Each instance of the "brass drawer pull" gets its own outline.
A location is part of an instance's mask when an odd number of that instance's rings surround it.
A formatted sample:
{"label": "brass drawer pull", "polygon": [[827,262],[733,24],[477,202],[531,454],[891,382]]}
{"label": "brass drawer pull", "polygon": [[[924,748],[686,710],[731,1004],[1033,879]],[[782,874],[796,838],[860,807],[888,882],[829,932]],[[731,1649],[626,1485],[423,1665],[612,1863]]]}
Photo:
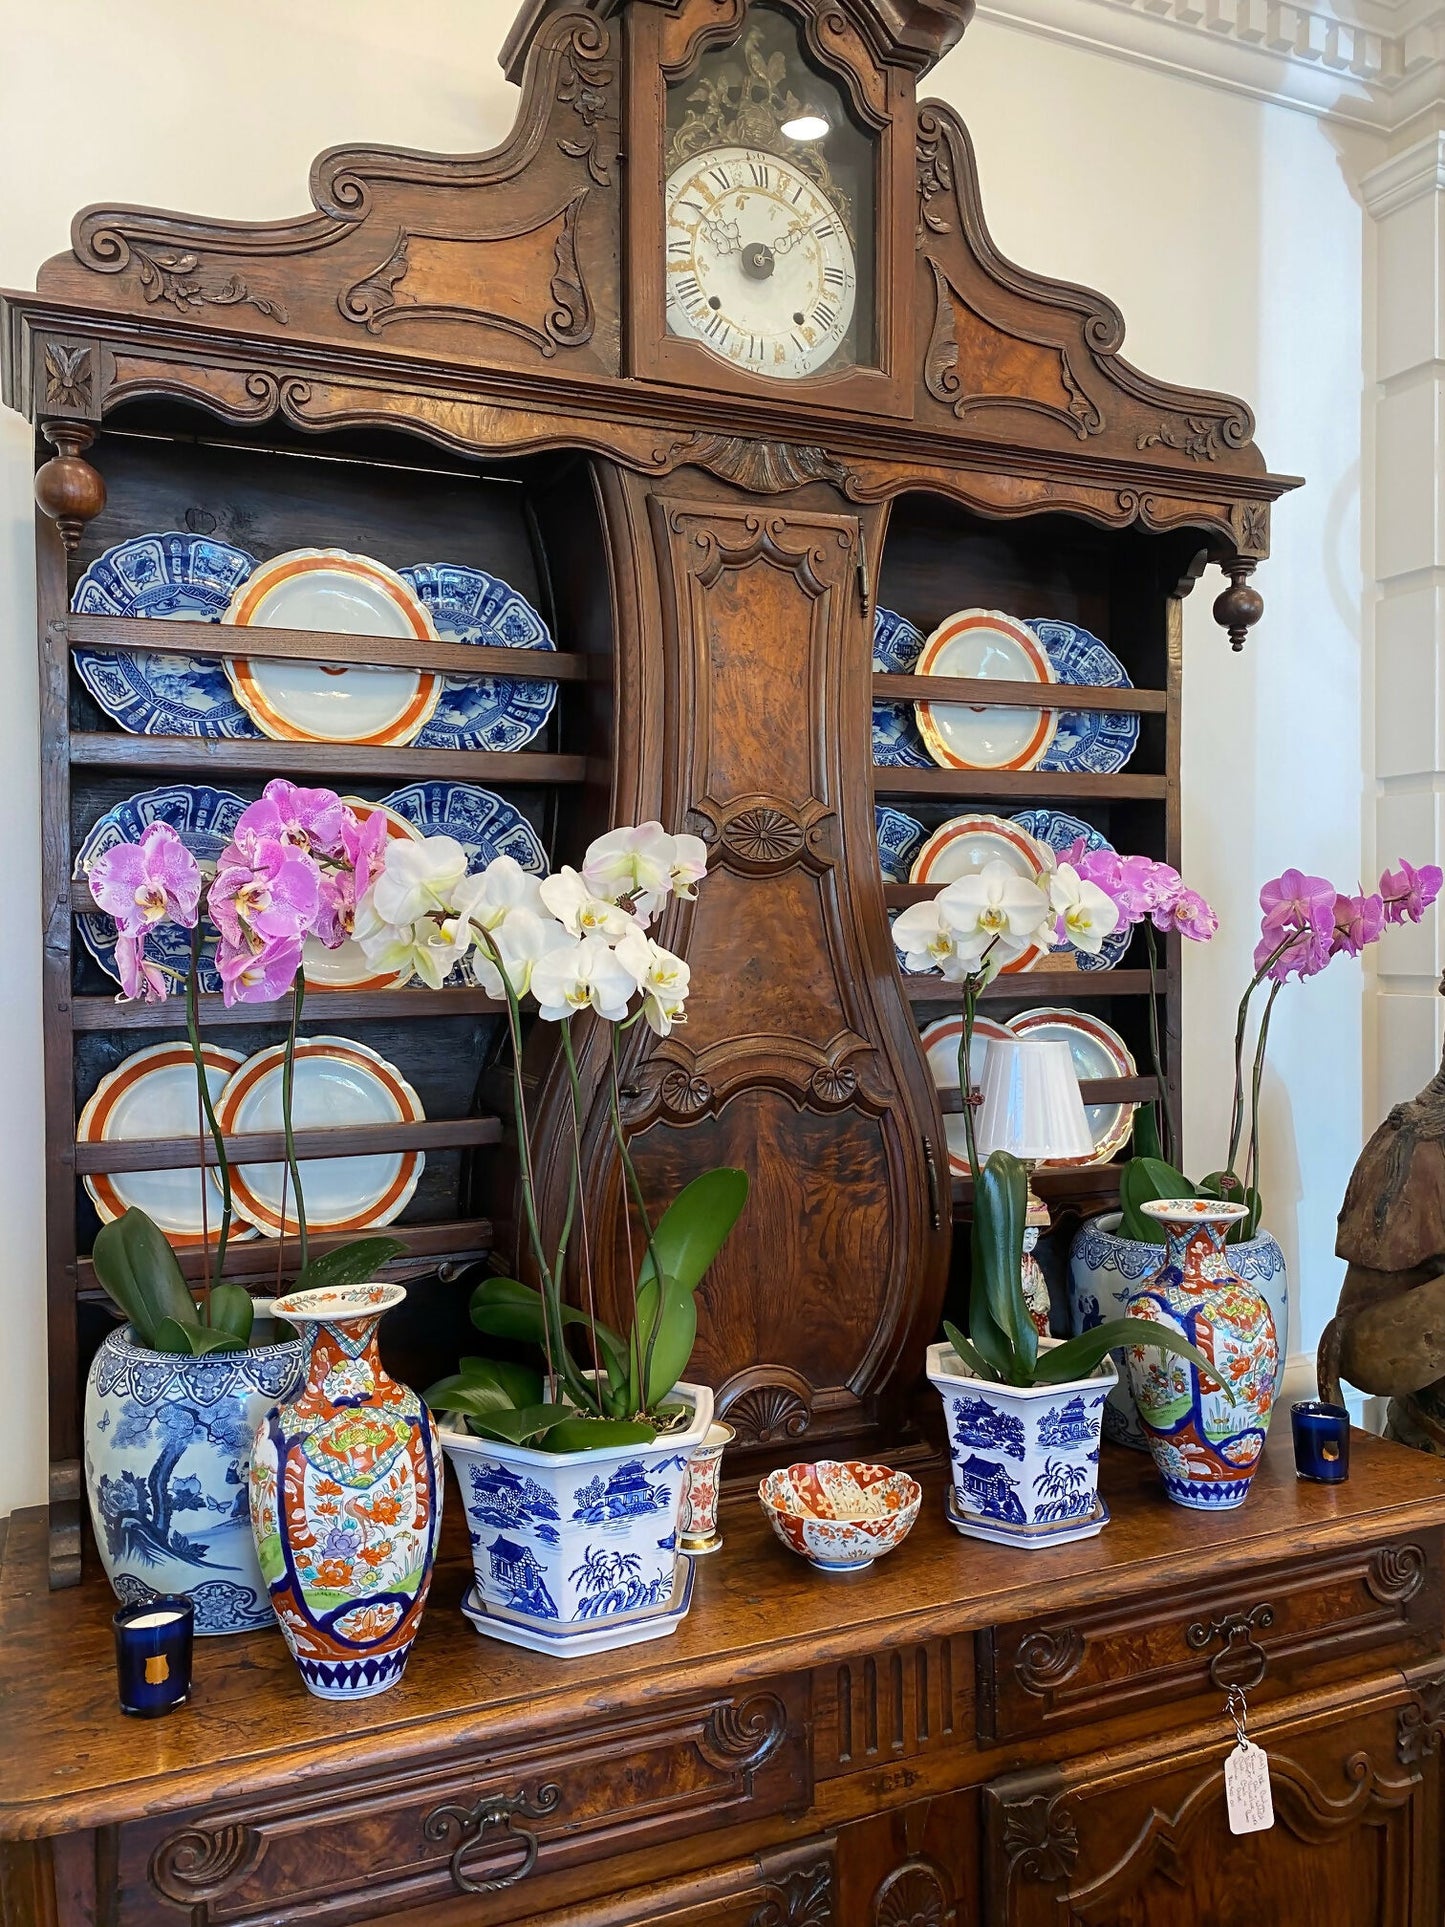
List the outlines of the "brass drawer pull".
{"label": "brass drawer pull", "polygon": [[1185,1640],[1192,1651],[1204,1652],[1217,1640],[1223,1642],[1221,1649],[1212,1655],[1209,1665],[1210,1683],[1222,1692],[1234,1685],[1245,1691],[1253,1690],[1264,1680],[1270,1659],[1254,1638],[1255,1632],[1267,1630],[1274,1622],[1275,1614],[1272,1605],[1261,1603],[1245,1614],[1235,1613],[1207,1623],[1195,1622],[1186,1629]]}
{"label": "brass drawer pull", "polygon": [[[449,1861],[450,1876],[457,1891],[476,1894],[498,1891],[520,1882],[534,1869],[540,1848],[536,1834],[516,1823],[519,1818],[537,1820],[556,1810],[561,1798],[560,1787],[550,1783],[539,1788],[534,1800],[523,1789],[511,1797],[484,1796],[470,1809],[451,1804],[440,1805],[424,1818],[423,1833],[428,1842],[444,1842],[455,1827],[461,1835]],[[522,1859],[508,1871],[487,1879],[475,1879],[464,1871],[460,1862],[492,1829],[498,1830],[498,1841],[503,1837],[524,1847]]]}

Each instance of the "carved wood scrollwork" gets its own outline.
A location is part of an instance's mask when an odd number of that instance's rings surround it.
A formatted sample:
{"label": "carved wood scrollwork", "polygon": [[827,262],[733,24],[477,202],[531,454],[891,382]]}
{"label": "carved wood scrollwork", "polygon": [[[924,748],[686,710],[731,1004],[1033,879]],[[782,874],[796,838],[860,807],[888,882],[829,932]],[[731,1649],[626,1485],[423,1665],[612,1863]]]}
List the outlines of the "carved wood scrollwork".
{"label": "carved wood scrollwork", "polygon": [[1230,513],[1230,520],[1236,536],[1239,552],[1260,559],[1268,557],[1270,550],[1271,509],[1269,502],[1242,502],[1234,505]]}
{"label": "carved wood scrollwork", "polygon": [[734,1428],[740,1445],[768,1445],[802,1437],[807,1431],[812,1417],[813,1389],[802,1375],[786,1366],[768,1364],[751,1367],[725,1382],[717,1394],[715,1409]]}
{"label": "carved wood scrollwork", "polygon": [[1381,1548],[1370,1560],[1365,1577],[1366,1586],[1373,1597],[1383,1604],[1405,1604],[1417,1595],[1424,1583],[1427,1567],[1426,1555],[1422,1547],[1412,1543],[1401,1546]]}
{"label": "carved wood scrollwork", "polygon": [[582,126],[576,135],[558,137],[558,148],[570,158],[584,160],[593,181],[600,186],[610,186],[616,154],[615,122],[611,112],[610,93],[616,72],[602,61],[609,47],[609,36],[594,20],[574,24],[560,54],[556,100],[574,111]]}
{"label": "carved wood scrollwork", "polygon": [[772,1882],[770,1896],[749,1916],[748,1927],[824,1927],[835,1920],[834,1864],[830,1858],[813,1865],[785,1873]]}
{"label": "carved wood scrollwork", "polygon": [[776,1752],[786,1734],[787,1710],[775,1695],[763,1693],[741,1702],[728,1702],[713,1709],[698,1744],[699,1751],[709,1764],[720,1770],[749,1776]]}
{"label": "carved wood scrollwork", "polygon": [[[933,398],[950,406],[958,420],[987,409],[1022,409],[1059,422],[1082,440],[1101,432],[1105,423],[1101,410],[1078,382],[1066,348],[1039,335],[1025,334],[1019,326],[1008,332],[991,324],[950,280],[935,260],[930,262],[935,282],[935,318],[924,366],[925,387]],[[1057,401],[1042,398],[1052,389],[1057,392]],[[960,310],[966,330],[961,340]]]}
{"label": "carved wood scrollwork", "polygon": [[686,465],[703,468],[753,493],[774,494],[788,492],[818,479],[844,485],[849,471],[822,446],[793,444],[703,433],[697,433],[659,446],[653,459],[661,473]]}
{"label": "carved wood scrollwork", "polygon": [[1445,1676],[1417,1684],[1410,1700],[1399,1712],[1397,1723],[1397,1757],[1403,1766],[1417,1766],[1429,1755],[1439,1752],[1445,1732]]}
{"label": "carved wood scrollwork", "polygon": [[1050,1797],[1042,1795],[1008,1804],[1002,1810],[1002,1842],[1010,1876],[1045,1882],[1056,1882],[1067,1878],[1079,1856],[1079,1842],[1076,1822],[1061,1796]]}
{"label": "carved wood scrollwork", "polygon": [[1043,1697],[1074,1675],[1082,1664],[1085,1648],[1084,1637],[1073,1627],[1059,1631],[1039,1630],[1029,1634],[1020,1643],[1014,1656],[1014,1672],[1023,1689],[1034,1696]]}
{"label": "carved wood scrollwork", "polygon": [[97,414],[96,350],[92,343],[49,337],[43,342],[43,411],[46,415],[92,417]]}
{"label": "carved wood scrollwork", "polygon": [[204,1927],[210,1916],[210,1903],[224,1896],[255,1868],[264,1850],[264,1840],[258,1831],[237,1822],[213,1827],[192,1826],[167,1837],[153,1852],[147,1872],[151,1886],[167,1899],[190,1910],[194,1927]]}

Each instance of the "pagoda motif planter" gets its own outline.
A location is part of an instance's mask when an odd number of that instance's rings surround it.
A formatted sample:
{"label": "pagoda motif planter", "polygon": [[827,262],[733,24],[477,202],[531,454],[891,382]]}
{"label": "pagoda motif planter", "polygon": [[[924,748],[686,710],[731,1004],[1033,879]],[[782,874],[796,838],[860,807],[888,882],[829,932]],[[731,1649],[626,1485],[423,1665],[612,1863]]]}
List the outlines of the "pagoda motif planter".
{"label": "pagoda motif planter", "polygon": [[381,1317],[407,1295],[401,1287],[374,1284],[294,1293],[277,1300],[276,1313],[304,1330],[310,1345],[305,1382],[297,1394],[268,1413],[255,1437],[250,1476],[252,1527],[272,1606],[309,1691],[327,1699],[358,1699],[382,1692],[400,1680],[426,1604],[440,1524],[442,1488],[436,1429],[417,1394],[388,1377],[381,1364],[375,1336]]}
{"label": "pagoda motif planter", "polygon": [[453,1466],[467,1515],[475,1577],[462,1609],[479,1631],[506,1642],[561,1655],[607,1650],[675,1632],[690,1603],[692,1563],[678,1548],[679,1521],[687,1479],[687,1461],[705,1440],[712,1422],[713,1394],[706,1388],[679,1383],[672,1396],[691,1407],[689,1424],[647,1443],[559,1454],[474,1436],[454,1414],[442,1420],[442,1446]]}
{"label": "pagoda motif planter", "polygon": [[[1150,1449],[1170,1499],[1193,1509],[1215,1511],[1239,1506],[1247,1495],[1263,1448],[1276,1392],[1279,1350],[1273,1314],[1262,1294],[1244,1281],[1233,1268],[1233,1249],[1224,1242],[1231,1226],[1247,1213],[1245,1207],[1203,1198],[1148,1202],[1141,1209],[1167,1228],[1165,1259],[1150,1282],[1132,1298],[1126,1316],[1139,1325],[1139,1342],[1126,1353],[1133,1394]],[[1191,1341],[1216,1368],[1208,1377],[1184,1358],[1148,1345],[1149,1324],[1167,1325]]]}

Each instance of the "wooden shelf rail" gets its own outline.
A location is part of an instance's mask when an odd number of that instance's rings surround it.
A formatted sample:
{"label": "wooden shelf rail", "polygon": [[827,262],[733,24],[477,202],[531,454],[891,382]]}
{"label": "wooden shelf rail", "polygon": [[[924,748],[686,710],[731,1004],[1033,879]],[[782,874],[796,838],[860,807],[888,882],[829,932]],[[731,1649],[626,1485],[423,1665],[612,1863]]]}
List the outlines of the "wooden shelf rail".
{"label": "wooden shelf rail", "polygon": [[1053,685],[1011,681],[911,675],[880,672],[873,675],[873,693],[876,700],[915,700],[994,707],[1054,708],[1075,711],[1100,711],[1110,713],[1165,714],[1167,709],[1167,692],[1160,690],[1077,685]]}
{"label": "wooden shelf rail", "polygon": [[[1149,970],[1121,968],[1103,972],[1062,971],[1042,969],[998,977],[984,989],[981,996],[987,1001],[1009,1000],[1038,1003],[1146,995],[1150,992]],[[962,1011],[962,986],[933,977],[905,976],[903,980],[907,998],[915,1005],[943,1004]],[[1162,971],[1157,985],[1161,997],[1167,988]]]}
{"label": "wooden shelf rail", "polygon": [[583,756],[522,751],[507,752],[300,742],[218,740],[195,737],[146,736],[107,732],[74,732],[69,741],[74,765],[125,770],[184,770],[203,768],[215,779],[247,772],[268,776],[280,773],[365,779],[437,776],[504,786],[579,785],[587,778],[586,760]]}
{"label": "wooden shelf rail", "polygon": [[[307,1024],[502,1014],[507,1006],[477,988],[458,987],[433,990],[420,986],[388,991],[330,991],[309,985],[305,1016]],[[178,995],[162,1005],[126,1002],[102,995],[75,996],[71,1004],[73,1028],[78,1031],[184,1030],[184,999]],[[288,1024],[291,999],[262,1004],[239,1003],[228,1009],[219,995],[206,994],[198,1000],[202,1031],[215,1027],[266,1024]]]}
{"label": "wooden shelf rail", "polygon": [[[1144,1103],[1154,1101],[1159,1095],[1158,1081],[1153,1077],[1137,1076],[1107,1079],[1080,1080],[1080,1092],[1085,1105],[1098,1105],[1122,1103]],[[963,1108],[961,1091],[955,1087],[938,1090],[939,1110],[945,1115],[960,1115]]]}
{"label": "wooden shelf rail", "polygon": [[595,670],[592,658],[579,654],[472,645],[417,638],[391,638],[283,628],[235,627],[226,624],[73,614],[52,626],[61,631],[69,646],[205,656],[357,663],[364,666],[435,670],[454,675],[503,675],[513,680],[586,682]]}
{"label": "wooden shelf rail", "polygon": [[[385,1226],[386,1235],[394,1235],[407,1246],[406,1252],[383,1268],[387,1277],[400,1280],[470,1263],[488,1254],[494,1243],[493,1226],[487,1218]],[[272,1287],[275,1279],[277,1239],[264,1237],[228,1245],[223,1271],[226,1279]],[[80,1258],[76,1265],[76,1288],[79,1296],[106,1298],[89,1258]],[[309,1252],[312,1257],[354,1242],[361,1233],[314,1234],[309,1241]],[[199,1282],[206,1269],[200,1247],[187,1247],[175,1253],[184,1276]],[[293,1257],[296,1249],[294,1237],[287,1237],[288,1251]],[[213,1267],[214,1252],[207,1254]]]}
{"label": "wooden shelf rail", "polygon": [[[502,1127],[499,1118],[480,1117],[297,1131],[293,1134],[296,1154],[300,1161],[365,1156],[408,1150],[430,1151],[495,1144],[501,1141]],[[194,1168],[219,1162],[209,1133],[202,1138],[135,1139],[101,1143],[77,1143],[74,1147],[74,1169],[80,1174]],[[286,1154],[282,1131],[230,1135],[224,1141],[228,1159],[233,1163],[278,1162]]]}
{"label": "wooden shelf rail", "polygon": [[[1117,1200],[1121,1166],[1118,1162],[1075,1167],[1036,1167],[1032,1175],[1033,1188],[1044,1203],[1084,1203],[1101,1208]],[[955,1175],[951,1181],[955,1213],[971,1209],[973,1190],[971,1177]]]}
{"label": "wooden shelf rail", "polygon": [[874,766],[873,787],[876,798],[937,798],[949,800],[1045,800],[1067,798],[1088,801],[1165,800],[1168,793],[1168,779],[1162,775],[1120,773],[1113,775],[1034,770],[1020,771],[990,771]]}

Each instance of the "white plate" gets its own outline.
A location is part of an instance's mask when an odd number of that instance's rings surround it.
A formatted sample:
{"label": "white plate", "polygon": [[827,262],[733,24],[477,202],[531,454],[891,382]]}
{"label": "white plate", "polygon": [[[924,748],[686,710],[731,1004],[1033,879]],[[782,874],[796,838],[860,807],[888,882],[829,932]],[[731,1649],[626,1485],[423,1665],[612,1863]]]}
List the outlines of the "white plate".
{"label": "white plate", "polygon": [[[909,881],[915,884],[929,884],[936,889],[965,876],[980,874],[990,861],[1001,860],[1017,875],[1035,883],[1054,866],[1054,855],[1021,827],[1007,819],[988,814],[963,814],[944,823],[929,836],[912,862]],[[1035,945],[1004,966],[999,974],[1016,974],[1031,969],[1048,951]]]}
{"label": "white plate", "polygon": [[[295,1055],[293,1125],[299,1131],[421,1121],[425,1114],[417,1094],[392,1064],[365,1046],[340,1036],[298,1039]],[[422,1152],[400,1151],[373,1155],[305,1161],[300,1167],[308,1227],[313,1232],[349,1232],[382,1226],[398,1216],[412,1196],[425,1162]],[[228,1135],[282,1130],[283,1044],[253,1055],[228,1081],[216,1106],[222,1128]],[[283,1180],[286,1193],[286,1233],[294,1232],[298,1225],[294,1194],[281,1163],[236,1165],[231,1175],[238,1205],[266,1236],[279,1236]]]}
{"label": "white plate", "polygon": [[[226,670],[238,700],[265,734],[273,739],[390,745],[411,743],[436,710],[445,678],[431,671],[242,657],[226,659]],[[340,550],[292,550],[261,564],[237,590],[222,620],[228,625],[332,632],[355,636],[437,639],[431,616],[411,586],[382,564]]]}
{"label": "white plate", "polygon": [[1004,1546],[1017,1546],[1023,1543],[1053,1546],[1075,1542],[1096,1536],[1110,1520],[1109,1508],[1101,1496],[1096,1497],[1094,1509],[1081,1520],[1063,1521],[1041,1527],[1011,1526],[990,1521],[978,1514],[965,1512],[958,1502],[955,1490],[951,1484],[945,1493],[945,1515],[948,1523],[961,1535]]}
{"label": "white plate", "polygon": [[[1138,1075],[1134,1057],[1118,1033],[1100,1019],[1081,1011],[1043,1007],[1020,1014],[1009,1021],[1014,1035],[1067,1042],[1079,1081],[1133,1077]],[[1094,1156],[1043,1160],[1049,1166],[1076,1166],[1108,1162],[1128,1141],[1132,1130],[1134,1104],[1085,1105],[1085,1113],[1095,1141]]]}
{"label": "white plate", "polygon": [[[951,1091],[958,1088],[958,1053],[963,1024],[961,1014],[939,1019],[925,1027],[920,1035],[931,1076],[937,1089]],[[991,1040],[1012,1041],[1013,1035],[1007,1025],[981,1015],[976,1018],[970,1053],[970,1077],[975,1089],[980,1089],[988,1044]],[[970,1175],[964,1119],[961,1114],[945,1115],[944,1122],[951,1170],[954,1175]]]}
{"label": "white plate", "polygon": [[[943,767],[990,770],[1026,770],[1036,767],[1051,745],[1057,726],[1057,711],[921,701],[917,705],[918,729],[931,756]],[[916,674],[1047,684],[1055,682],[1055,672],[1043,645],[1025,624],[1000,612],[975,609],[959,612],[947,618],[926,642],[917,665]]]}
{"label": "white plate", "polygon": [[[195,1067],[188,1043],[158,1044],[132,1054],[103,1078],[81,1113],[76,1134],[79,1143],[111,1143],[141,1139],[190,1138],[206,1128],[199,1104]],[[222,1216],[222,1191],[214,1168],[87,1174],[83,1181],[103,1222],[112,1222],[133,1206],[145,1211],[175,1247],[202,1244],[202,1197],[209,1240],[216,1241]],[[225,1083],[243,1060],[241,1053],[202,1043],[209,1090],[214,1103]],[[234,1214],[230,1237],[245,1240],[257,1236],[254,1228]]]}
{"label": "white plate", "polygon": [[660,1639],[675,1633],[690,1607],[694,1575],[691,1557],[679,1555],[673,1593],[664,1606],[575,1627],[549,1629],[546,1623],[524,1618],[487,1605],[475,1583],[466,1590],[461,1611],[480,1634],[533,1651],[561,1657],[580,1657]]}
{"label": "white plate", "polygon": [[[411,971],[379,973],[356,940],[349,939],[334,950],[328,949],[317,938],[306,938],[303,948],[303,974],[308,988],[322,991],[387,989],[399,987],[409,981]],[[403,817],[383,804],[370,803],[355,797],[342,798],[364,824],[374,811],[381,810],[388,820],[389,839],[420,841],[422,833]]]}

